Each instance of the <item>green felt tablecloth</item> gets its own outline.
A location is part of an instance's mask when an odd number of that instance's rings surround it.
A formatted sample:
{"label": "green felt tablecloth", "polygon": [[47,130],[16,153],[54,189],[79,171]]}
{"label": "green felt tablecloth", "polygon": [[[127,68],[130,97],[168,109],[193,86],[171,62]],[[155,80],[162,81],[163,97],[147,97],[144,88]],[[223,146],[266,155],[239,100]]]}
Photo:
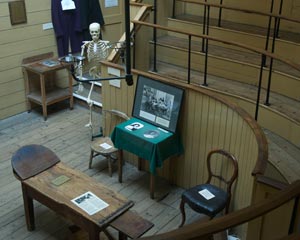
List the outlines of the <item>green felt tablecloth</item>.
{"label": "green felt tablecloth", "polygon": [[[162,130],[156,126],[153,125],[136,118],[133,118],[116,126],[111,135],[111,138],[116,148],[125,150],[134,154],[150,162],[150,172],[155,175],[156,173],[156,168],[162,166],[164,160],[174,155],[182,154],[183,150],[183,147],[178,134]],[[144,125],[142,128],[135,130],[131,131],[125,128],[129,125],[136,122],[138,122]],[[154,138],[147,138],[143,135],[150,130],[159,132],[158,136]]]}

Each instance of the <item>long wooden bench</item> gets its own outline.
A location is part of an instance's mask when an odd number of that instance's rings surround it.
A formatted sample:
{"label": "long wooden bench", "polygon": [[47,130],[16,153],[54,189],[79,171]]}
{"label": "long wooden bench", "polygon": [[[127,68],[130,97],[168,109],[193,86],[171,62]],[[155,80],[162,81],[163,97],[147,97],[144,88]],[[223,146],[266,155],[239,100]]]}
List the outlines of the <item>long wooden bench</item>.
{"label": "long wooden bench", "polygon": [[[109,225],[119,231],[119,239],[136,238],[140,236],[150,229],[154,225],[137,214],[128,209],[134,205],[132,201],[128,200],[121,195],[107,188],[107,187],[84,174],[78,171],[72,169],[61,163],[59,158],[49,149],[40,145],[28,145],[19,149],[12,157],[12,166],[14,174],[17,179],[21,181],[24,203],[26,221],[28,230],[33,231],[35,227],[33,199],[38,201],[72,222],[77,226],[72,229],[76,232],[79,228],[87,232],[90,240],[99,240],[99,236],[100,232],[104,232],[110,240],[112,238],[106,229]],[[71,200],[90,191],[93,192],[88,195],[94,194],[108,204],[103,211],[97,211],[93,213],[87,213],[74,204]],[[82,201],[86,201],[91,196],[84,197]]]}

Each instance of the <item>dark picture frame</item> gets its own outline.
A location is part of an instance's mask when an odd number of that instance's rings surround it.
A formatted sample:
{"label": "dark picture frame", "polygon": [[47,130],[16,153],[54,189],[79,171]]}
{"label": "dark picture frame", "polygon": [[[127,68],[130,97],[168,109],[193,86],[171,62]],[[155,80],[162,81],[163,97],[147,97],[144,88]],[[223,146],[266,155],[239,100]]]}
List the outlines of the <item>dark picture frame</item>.
{"label": "dark picture frame", "polygon": [[177,125],[181,107],[183,98],[184,90],[180,88],[167,84],[161,82],[144,76],[139,75],[138,77],[136,89],[135,94],[133,110],[132,116],[140,119],[150,123],[171,132],[176,132]]}
{"label": "dark picture frame", "polygon": [[11,25],[21,24],[23,23],[27,23],[26,9],[25,5],[25,1],[23,0],[19,0],[17,1],[13,1],[8,3],[10,16]]}

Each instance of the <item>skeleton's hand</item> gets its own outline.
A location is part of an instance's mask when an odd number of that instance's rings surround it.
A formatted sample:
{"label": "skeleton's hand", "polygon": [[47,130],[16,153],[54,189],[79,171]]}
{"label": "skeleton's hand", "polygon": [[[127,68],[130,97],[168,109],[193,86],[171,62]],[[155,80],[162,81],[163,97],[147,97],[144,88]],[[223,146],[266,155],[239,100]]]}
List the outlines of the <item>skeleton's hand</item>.
{"label": "skeleton's hand", "polygon": [[98,73],[98,68],[95,66],[89,69],[89,75],[93,77],[94,78],[99,78],[100,76]]}

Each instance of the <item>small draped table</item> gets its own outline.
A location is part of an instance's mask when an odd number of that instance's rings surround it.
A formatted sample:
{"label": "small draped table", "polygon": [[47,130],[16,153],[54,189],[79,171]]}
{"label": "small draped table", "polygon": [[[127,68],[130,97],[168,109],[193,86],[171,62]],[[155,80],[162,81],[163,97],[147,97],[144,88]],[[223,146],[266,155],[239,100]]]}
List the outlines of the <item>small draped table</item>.
{"label": "small draped table", "polygon": [[[173,133],[165,130],[154,125],[136,118],[131,118],[131,119],[120,124],[115,127],[111,135],[111,138],[113,142],[115,147],[119,149],[119,182],[122,182],[122,161],[123,163],[122,155],[123,157],[122,150],[125,150],[134,154],[139,157],[139,167],[140,165],[140,160],[143,159],[149,161],[150,171],[150,196],[153,200],[154,196],[154,187],[156,171],[156,168],[162,167],[164,160],[165,160],[173,156],[181,154],[183,151],[183,147],[178,133]],[[140,124],[141,128],[136,129],[133,127],[136,123]]]}

